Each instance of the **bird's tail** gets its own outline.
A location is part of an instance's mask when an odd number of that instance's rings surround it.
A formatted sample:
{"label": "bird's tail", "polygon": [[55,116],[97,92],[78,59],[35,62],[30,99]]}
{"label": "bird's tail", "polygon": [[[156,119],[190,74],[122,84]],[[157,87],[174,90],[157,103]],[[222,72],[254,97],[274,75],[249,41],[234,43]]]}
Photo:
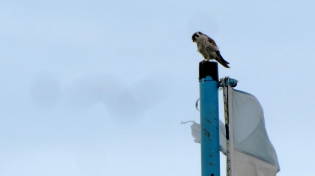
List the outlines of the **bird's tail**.
{"label": "bird's tail", "polygon": [[216,60],[222,65],[227,68],[231,68],[227,65],[230,63],[226,61],[226,59],[225,61],[218,50],[217,52],[218,58]]}

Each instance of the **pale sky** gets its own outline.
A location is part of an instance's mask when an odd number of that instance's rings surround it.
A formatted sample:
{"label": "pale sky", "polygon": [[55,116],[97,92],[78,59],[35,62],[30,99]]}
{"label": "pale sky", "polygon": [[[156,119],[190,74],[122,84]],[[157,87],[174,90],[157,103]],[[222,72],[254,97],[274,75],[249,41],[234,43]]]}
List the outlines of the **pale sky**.
{"label": "pale sky", "polygon": [[[256,96],[264,109],[266,126],[269,137],[277,152],[281,170],[277,176],[312,175],[315,143],[313,141],[314,117],[313,113],[315,93],[314,73],[315,67],[314,51],[315,45],[315,1],[247,1],[227,2],[196,0],[151,1],[93,0],[88,1],[68,0],[24,1],[12,0],[0,2],[0,142],[0,166],[1,176],[138,176],[146,175],[155,176],[167,175],[196,176],[200,175],[200,145],[193,142],[189,125],[181,125],[180,121],[193,120],[199,122],[199,114],[194,105],[199,96],[198,64],[203,58],[197,51],[196,44],[192,42],[191,37],[194,32],[201,31],[214,39],[219,47],[222,55],[230,64],[230,70],[219,65],[219,78],[229,76],[240,81],[236,89],[248,92]],[[225,159],[222,155],[221,176],[225,175]],[[222,91],[220,91],[220,118],[223,119],[222,98]]]}

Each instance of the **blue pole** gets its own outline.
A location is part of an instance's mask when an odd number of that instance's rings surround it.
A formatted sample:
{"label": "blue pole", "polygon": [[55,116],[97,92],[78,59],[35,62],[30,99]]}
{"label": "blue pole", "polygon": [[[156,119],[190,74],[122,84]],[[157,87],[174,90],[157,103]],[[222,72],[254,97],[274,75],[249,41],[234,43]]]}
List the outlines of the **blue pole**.
{"label": "blue pole", "polygon": [[219,84],[218,75],[218,64],[215,62],[199,62],[199,71],[200,93],[200,113],[201,135],[201,166],[202,176],[220,176],[220,160],[219,131],[219,126],[218,103],[218,88]]}

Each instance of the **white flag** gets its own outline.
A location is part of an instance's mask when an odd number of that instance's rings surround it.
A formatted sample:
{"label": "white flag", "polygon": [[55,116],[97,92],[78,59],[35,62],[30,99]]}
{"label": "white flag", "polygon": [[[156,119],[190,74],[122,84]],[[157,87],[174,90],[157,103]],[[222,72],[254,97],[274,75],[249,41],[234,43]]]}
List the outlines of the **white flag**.
{"label": "white flag", "polygon": [[241,91],[235,90],[228,86],[229,123],[230,131],[230,146],[229,148],[231,156],[231,176],[275,176],[280,170],[276,152],[268,137],[265,127],[264,116],[263,110],[257,98],[250,94]]}
{"label": "white flag", "polygon": [[[180,123],[185,124],[189,122],[191,122],[192,123],[191,128],[191,132],[194,139],[194,142],[199,143],[200,143],[201,139],[201,137],[200,124],[199,124],[194,121],[185,121],[187,122],[182,122]],[[220,151],[224,154],[226,154],[226,140],[225,129],[224,125],[220,119],[219,128],[220,132],[219,133],[220,147]]]}
{"label": "white flag", "polygon": [[[281,170],[278,162],[277,155],[273,146],[268,137],[265,126],[263,110],[257,98],[248,93],[232,89],[231,87],[228,87],[229,125],[230,130],[229,139],[229,151],[231,160],[230,173],[231,176],[275,176]],[[226,154],[226,137],[224,124],[220,121],[220,148],[222,153]],[[193,121],[187,121],[193,123],[191,126],[192,135],[196,143],[200,143],[200,138],[201,134],[200,129],[200,124]],[[183,124],[188,122],[182,122]]]}

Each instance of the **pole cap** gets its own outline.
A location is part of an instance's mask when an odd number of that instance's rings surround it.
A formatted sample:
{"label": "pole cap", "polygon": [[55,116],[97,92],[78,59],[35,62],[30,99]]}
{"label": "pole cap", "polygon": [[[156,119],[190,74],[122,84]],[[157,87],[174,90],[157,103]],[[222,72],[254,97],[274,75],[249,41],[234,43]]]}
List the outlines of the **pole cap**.
{"label": "pole cap", "polygon": [[202,78],[206,78],[206,76],[211,76],[213,80],[214,80],[218,82],[219,81],[218,74],[218,63],[216,62],[202,61],[200,62],[199,63],[199,80],[204,79]]}

